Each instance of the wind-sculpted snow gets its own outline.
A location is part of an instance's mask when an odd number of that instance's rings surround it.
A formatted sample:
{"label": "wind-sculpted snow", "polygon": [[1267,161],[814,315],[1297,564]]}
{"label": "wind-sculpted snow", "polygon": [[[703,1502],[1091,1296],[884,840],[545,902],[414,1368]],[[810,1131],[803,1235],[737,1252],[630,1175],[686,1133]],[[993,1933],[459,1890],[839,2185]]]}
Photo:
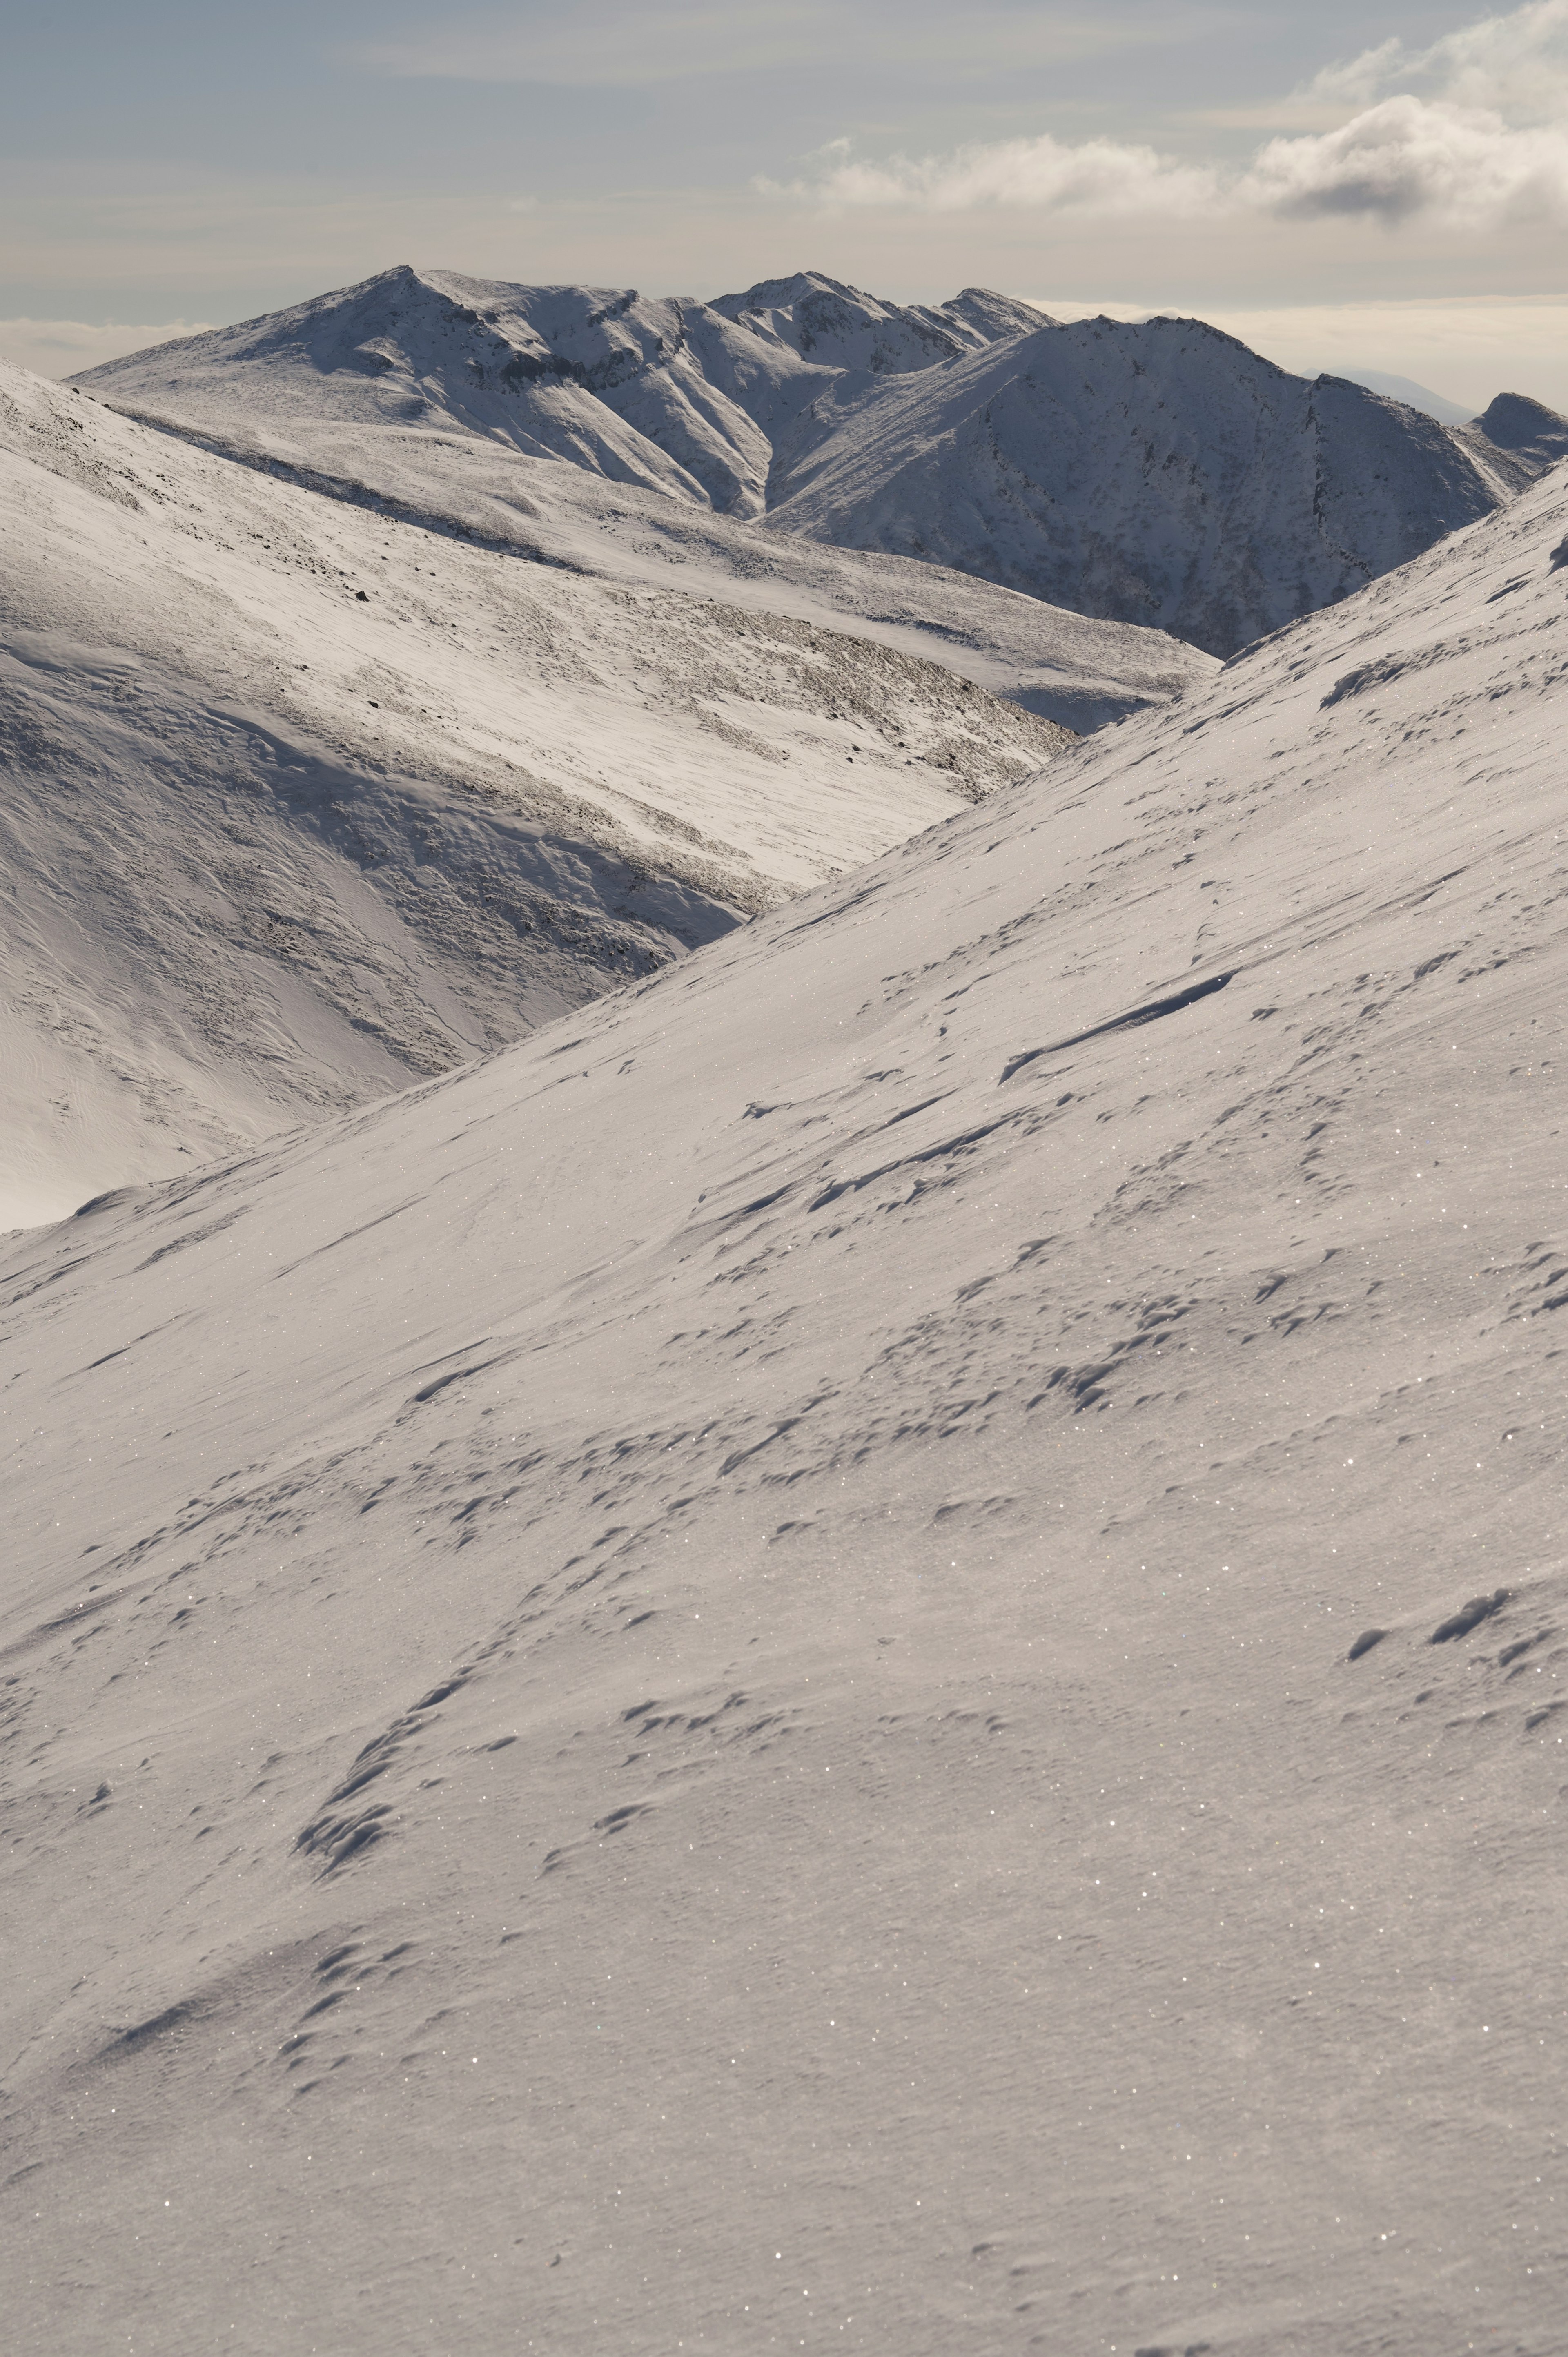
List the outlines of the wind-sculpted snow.
{"label": "wind-sculpted snow", "polygon": [[1561,1846],[1568,1782],[1568,1554],[1563,1529],[1568,825],[1560,726],[1568,679],[1568,491],[1552,478],[1405,568],[873,862],[478,1063],[168,1184],[125,1190],[12,1249],[5,1272],[5,2072],[7,2337],[29,2357],[104,2352],[754,2349],[1213,2351],[1217,2357],[1418,2357],[1474,2344],[1551,2357],[1561,2342]]}
{"label": "wind-sculpted snow", "polygon": [[1568,420],[1511,393],[1462,429],[1341,379],[1294,377],[1194,319],[1057,322],[1018,301],[972,287],[941,306],[899,307],[809,272],[705,303],[617,290],[518,285],[403,267],[293,309],[106,364],[76,381],[118,406],[211,434],[296,442],[331,425],[486,440],[651,497],[783,533],[953,568],[1087,616],[1167,631],[1217,656],[1347,596],[1513,497],[1568,450]]}
{"label": "wind-sculpted snow", "polygon": [[838,630],[829,599],[793,614],[724,601],[717,576],[685,595],[653,575],[609,582],[531,545],[371,495],[329,497],[111,416],[87,400],[12,370],[0,376],[0,717],[4,1012],[0,1026],[0,1227],[54,1217],[110,1185],[167,1172],[464,1060],[671,957],[1028,770],[1068,740],[1058,726],[924,659],[912,631],[874,640]]}
{"label": "wind-sculpted snow", "polygon": [[1165,633],[1090,619],[937,565],[751,531],[746,524],[568,468],[545,467],[485,442],[394,427],[245,420],[231,434],[184,426],[179,437],[235,462],[385,517],[628,587],[736,603],[843,631],[939,664],[1080,735],[1170,697],[1211,675],[1217,662]]}

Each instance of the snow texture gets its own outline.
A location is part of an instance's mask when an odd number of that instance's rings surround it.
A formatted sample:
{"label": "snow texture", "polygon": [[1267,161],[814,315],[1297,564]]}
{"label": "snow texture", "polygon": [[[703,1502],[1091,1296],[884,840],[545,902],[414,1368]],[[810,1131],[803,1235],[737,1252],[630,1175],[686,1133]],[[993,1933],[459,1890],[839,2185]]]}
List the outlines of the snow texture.
{"label": "snow texture", "polygon": [[1461,430],[1464,439],[1472,445],[1483,463],[1516,494],[1568,455],[1568,419],[1527,397],[1505,393],[1495,398],[1484,413]]}
{"label": "snow texture", "polygon": [[[1563,1011],[1568,1003],[1568,494],[1562,468],[1409,565],[875,859],[472,1065],[14,1242],[5,1266],[4,2119],[7,2339],[26,2355],[742,2350],[1419,2357],[1482,2345],[1547,2357],[1563,2348],[1563,1835],[1568,1778],[1568,1565],[1562,1478],[1568,1248]],[[337,589],[307,609],[329,663],[392,668]],[[237,542],[259,476],[228,474]]]}

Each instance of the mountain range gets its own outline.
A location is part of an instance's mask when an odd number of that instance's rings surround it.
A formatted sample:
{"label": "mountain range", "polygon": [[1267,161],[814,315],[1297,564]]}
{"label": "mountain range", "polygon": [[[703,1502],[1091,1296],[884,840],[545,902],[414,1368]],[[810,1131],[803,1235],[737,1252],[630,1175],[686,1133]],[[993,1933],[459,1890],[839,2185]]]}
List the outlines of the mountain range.
{"label": "mountain range", "polygon": [[1343,379],[1294,377],[1202,322],[1160,317],[1129,326],[1101,317],[1065,325],[1007,297],[973,288],[938,307],[898,307],[809,272],[708,302],[578,287],[532,287],[403,266],[287,310],[102,365],[75,382],[133,414],[211,435],[308,445],[328,425],[471,436],[792,536],[936,563],[1088,616],[1165,630],[1220,659],[1297,617],[1339,599],[1500,505],[1568,450],[1568,421],[1518,394],[1457,429]]}

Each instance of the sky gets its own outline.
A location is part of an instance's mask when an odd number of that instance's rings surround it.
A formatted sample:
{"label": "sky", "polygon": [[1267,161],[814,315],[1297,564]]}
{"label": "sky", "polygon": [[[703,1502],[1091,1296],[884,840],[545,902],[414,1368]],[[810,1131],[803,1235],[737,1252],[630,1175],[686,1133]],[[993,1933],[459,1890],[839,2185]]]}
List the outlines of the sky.
{"label": "sky", "polygon": [[10,16],[0,96],[0,355],[57,376],[174,333],[254,316],[404,261],[527,282],[572,282],[708,296],[811,267],[900,301],[939,299],[973,283],[1026,297],[1060,315],[1177,309],[1215,321],[1290,368],[1394,371],[1476,406],[1504,387],[1568,406],[1568,0],[1479,16],[1474,5],[1205,5],[1205,0],[986,0],[958,9],[949,0],[539,1],[436,11],[407,0],[270,0],[264,10],[223,0],[63,1]]}

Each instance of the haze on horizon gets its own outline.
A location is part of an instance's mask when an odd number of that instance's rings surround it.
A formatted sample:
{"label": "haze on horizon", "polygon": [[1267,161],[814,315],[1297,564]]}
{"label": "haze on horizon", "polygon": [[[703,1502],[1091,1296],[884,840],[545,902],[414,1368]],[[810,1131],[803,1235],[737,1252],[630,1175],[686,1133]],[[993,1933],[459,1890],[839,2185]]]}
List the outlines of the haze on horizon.
{"label": "haze on horizon", "polygon": [[1568,0],[1542,0],[1487,17],[1469,6],[1218,6],[1111,0],[1094,12],[994,0],[957,18],[926,0],[666,6],[586,0],[566,22],[537,0],[437,16],[408,4],[277,5],[260,18],[162,0],[133,17],[91,0],[13,27],[0,109],[7,158],[0,171],[0,356],[59,376],[189,328],[253,316],[403,260],[529,282],[578,282],[708,296],[809,266],[909,302],[985,283],[1057,311],[1182,309],[1212,320],[1290,368],[1394,371],[1477,406],[1505,386],[1568,406],[1568,298],[1561,253],[1568,213]]}

